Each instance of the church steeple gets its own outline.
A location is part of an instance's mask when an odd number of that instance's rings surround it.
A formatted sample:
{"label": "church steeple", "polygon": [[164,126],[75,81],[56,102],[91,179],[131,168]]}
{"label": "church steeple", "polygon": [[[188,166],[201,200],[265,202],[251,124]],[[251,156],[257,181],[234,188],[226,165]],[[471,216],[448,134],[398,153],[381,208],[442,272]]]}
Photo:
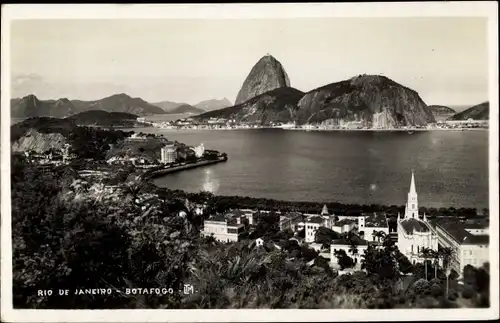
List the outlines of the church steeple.
{"label": "church steeple", "polygon": [[411,178],[410,189],[408,195],[408,197],[405,210],[405,219],[408,218],[413,218],[417,219],[419,218],[418,213],[418,194],[417,196],[413,169]]}
{"label": "church steeple", "polygon": [[417,195],[416,194],[416,188],[415,186],[414,173],[412,169],[411,183],[410,186],[410,192],[408,193],[413,194]]}

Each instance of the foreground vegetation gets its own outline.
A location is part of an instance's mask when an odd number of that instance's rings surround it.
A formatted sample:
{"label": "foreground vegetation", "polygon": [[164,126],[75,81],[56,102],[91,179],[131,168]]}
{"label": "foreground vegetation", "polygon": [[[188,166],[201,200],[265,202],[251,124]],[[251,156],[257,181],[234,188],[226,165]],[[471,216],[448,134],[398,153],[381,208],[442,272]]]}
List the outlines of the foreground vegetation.
{"label": "foreground vegetation", "polygon": [[[290,233],[278,231],[277,218],[272,215],[260,219],[253,234],[242,241],[234,244],[219,244],[211,238],[201,238],[199,233],[204,217],[196,214],[193,207],[197,203],[207,203],[209,213],[221,211],[235,206],[248,207],[281,207],[268,200],[217,197],[207,193],[192,194],[158,188],[149,183],[137,182],[121,173],[127,189],[118,202],[100,201],[87,192],[76,172],[68,166],[55,169],[51,172],[43,171],[16,158],[12,162],[13,295],[16,308],[228,308],[383,308],[489,306],[489,276],[487,268],[467,268],[467,289],[461,290],[454,277],[450,277],[449,292],[446,298],[446,276],[442,269],[422,265],[412,266],[389,240],[380,248],[370,248],[363,256],[363,272],[340,276],[328,266],[328,261],[304,245],[288,242],[280,250],[271,243],[262,248],[254,248],[253,238],[263,236],[272,241],[287,241]],[[121,290],[125,288],[170,288],[181,291],[184,284],[194,285],[196,292],[192,294],[174,293],[170,295],[129,295],[117,293],[110,295],[88,295],[39,297],[36,292],[42,289],[111,288]],[[158,197],[147,204],[138,203],[139,195],[154,192]],[[282,201],[291,208],[297,206]],[[186,216],[178,216],[182,210]]]}

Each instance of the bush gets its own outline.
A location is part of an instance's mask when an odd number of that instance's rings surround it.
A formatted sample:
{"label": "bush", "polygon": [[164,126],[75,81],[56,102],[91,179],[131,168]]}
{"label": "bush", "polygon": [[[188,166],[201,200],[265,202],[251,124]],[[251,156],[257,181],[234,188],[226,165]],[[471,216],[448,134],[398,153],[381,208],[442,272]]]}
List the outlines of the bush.
{"label": "bush", "polygon": [[475,292],[472,286],[466,285],[463,291],[462,292],[462,297],[466,299],[470,299],[474,296]]}

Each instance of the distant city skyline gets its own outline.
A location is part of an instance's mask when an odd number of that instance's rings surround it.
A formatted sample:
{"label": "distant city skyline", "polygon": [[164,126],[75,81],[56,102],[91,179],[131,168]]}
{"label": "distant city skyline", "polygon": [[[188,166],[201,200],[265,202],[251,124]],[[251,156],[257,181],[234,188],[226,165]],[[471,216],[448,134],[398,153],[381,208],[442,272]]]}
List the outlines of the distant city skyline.
{"label": "distant city skyline", "polygon": [[268,52],[281,62],[290,78],[291,86],[305,92],[327,84],[340,81],[361,74],[381,74],[416,91],[428,105],[471,106],[488,100],[488,51],[487,18],[439,17],[407,18],[319,18],[224,20],[179,19],[175,20],[35,20],[14,21],[11,26],[11,46],[12,98],[33,94],[42,99],[54,99],[65,97],[71,99],[94,100],[120,93],[141,98],[149,102],[172,101],[194,104],[202,100],[227,98],[233,103],[244,80],[256,62]]}

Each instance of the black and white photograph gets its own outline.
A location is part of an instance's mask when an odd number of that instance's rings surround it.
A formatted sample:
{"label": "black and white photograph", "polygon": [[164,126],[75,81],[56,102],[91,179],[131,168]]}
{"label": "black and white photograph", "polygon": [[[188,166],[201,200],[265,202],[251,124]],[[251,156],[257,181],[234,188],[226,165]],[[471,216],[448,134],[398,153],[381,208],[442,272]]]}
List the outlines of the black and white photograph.
{"label": "black and white photograph", "polygon": [[349,4],[65,5],[6,5],[2,7],[2,79],[1,138],[2,321],[177,321],[233,321],[416,320],[421,315],[439,318],[498,318],[498,7],[494,2]]}

